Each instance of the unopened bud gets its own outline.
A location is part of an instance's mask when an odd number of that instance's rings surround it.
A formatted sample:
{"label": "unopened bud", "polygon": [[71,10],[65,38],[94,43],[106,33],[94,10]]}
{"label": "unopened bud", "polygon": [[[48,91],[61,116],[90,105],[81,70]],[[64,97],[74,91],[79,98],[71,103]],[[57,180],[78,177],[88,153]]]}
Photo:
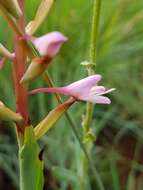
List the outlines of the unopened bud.
{"label": "unopened bud", "polygon": [[13,16],[16,18],[19,18],[22,14],[22,12],[20,8],[17,0],[0,0],[1,5]]}
{"label": "unopened bud", "polygon": [[9,121],[19,122],[23,120],[22,119],[21,115],[14,112],[7,107],[0,101],[0,120]]}
{"label": "unopened bud", "polygon": [[36,13],[35,17],[33,21],[30,21],[26,27],[26,33],[30,35],[32,35],[39,27],[45,19],[51,8],[53,4],[53,0],[41,0],[40,4]]}

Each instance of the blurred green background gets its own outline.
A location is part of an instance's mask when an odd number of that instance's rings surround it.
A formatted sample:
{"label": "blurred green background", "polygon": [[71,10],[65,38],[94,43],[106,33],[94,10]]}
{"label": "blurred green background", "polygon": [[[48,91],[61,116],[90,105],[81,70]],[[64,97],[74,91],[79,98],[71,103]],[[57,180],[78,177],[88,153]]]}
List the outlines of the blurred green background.
{"label": "blurred green background", "polygon": [[[92,124],[96,134],[97,138],[92,154],[92,158],[98,170],[106,190],[118,190],[122,189],[133,190],[143,190],[143,160],[142,156],[143,150],[142,144],[143,136],[143,130],[142,126],[143,120],[143,89],[142,85],[143,77],[143,0],[102,0],[102,5],[100,27],[100,31],[98,37],[97,65],[96,72],[103,75],[103,79],[101,83],[110,88],[115,87],[117,91],[110,95],[112,102],[111,106],[96,105],[94,111],[94,116]],[[70,1],[66,0],[56,0],[54,5],[48,17],[36,34],[37,37],[48,32],[57,30],[62,32],[70,39],[62,48],[60,53],[48,69],[56,85],[65,85],[79,79],[84,78],[87,74],[85,68],[79,64],[88,59],[89,49],[92,8],[92,0],[74,0]],[[44,157],[46,161],[45,176],[46,181],[45,190],[55,190],[59,189],[64,190],[79,190],[79,178],[80,156],[81,152],[80,147],[65,117],[63,117],[41,142],[41,146],[46,145]],[[17,146],[13,128],[8,123],[0,122],[0,137],[0,189],[18,189],[18,169]],[[40,120],[57,104],[54,95],[41,94],[30,98],[30,111],[31,119],[35,125]],[[2,71],[0,71],[0,98],[5,104],[14,109],[15,105],[14,92],[12,84],[11,64],[7,63]],[[12,50],[13,48],[12,34],[4,19],[0,16],[0,42]],[[71,108],[70,112],[80,134],[82,133],[81,125],[82,115],[85,110],[85,103],[79,103]],[[39,0],[27,0],[26,10],[27,22],[34,17]],[[40,86],[46,86],[42,80],[38,79],[30,84],[30,89]],[[98,189],[90,174],[90,181],[93,190]]]}

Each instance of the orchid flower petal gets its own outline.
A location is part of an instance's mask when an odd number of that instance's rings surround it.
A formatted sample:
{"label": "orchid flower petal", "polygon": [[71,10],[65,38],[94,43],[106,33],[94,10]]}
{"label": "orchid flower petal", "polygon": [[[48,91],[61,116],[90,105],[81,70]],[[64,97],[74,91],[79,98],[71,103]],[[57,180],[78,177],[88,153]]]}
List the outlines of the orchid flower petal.
{"label": "orchid flower petal", "polygon": [[108,97],[98,95],[92,96],[86,100],[92,103],[101,104],[110,104],[111,102],[111,101]]}
{"label": "orchid flower petal", "polygon": [[99,95],[103,95],[111,92],[117,89],[113,88],[108,90],[107,90],[103,92],[99,93]]}
{"label": "orchid flower petal", "polygon": [[96,86],[92,87],[90,91],[91,95],[95,94],[104,93],[106,90],[104,86]]}
{"label": "orchid flower petal", "polygon": [[69,95],[74,97],[75,98],[81,100],[86,98],[89,93],[89,92],[94,85],[95,87],[100,80],[101,80],[102,76],[100,75],[94,75],[87,77],[71,84],[65,87],[67,88],[66,90],[68,91]]}

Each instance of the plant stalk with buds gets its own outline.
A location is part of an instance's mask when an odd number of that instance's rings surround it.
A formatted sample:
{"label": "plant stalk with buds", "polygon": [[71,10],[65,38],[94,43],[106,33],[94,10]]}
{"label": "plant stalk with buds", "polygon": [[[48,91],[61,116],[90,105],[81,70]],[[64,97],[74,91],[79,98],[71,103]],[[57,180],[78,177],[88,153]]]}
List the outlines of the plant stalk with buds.
{"label": "plant stalk with buds", "polygon": [[[88,66],[89,74],[92,75],[63,87],[54,87],[52,81],[45,71],[48,69],[48,65],[51,64],[56,55],[59,53],[61,47],[68,39],[61,33],[57,31],[51,32],[40,37],[35,37],[34,34],[45,19],[54,2],[53,0],[42,0],[38,8],[34,19],[26,25],[25,16],[25,0],[0,0],[0,13],[4,16],[13,32],[14,49],[12,54],[3,44],[0,44],[0,54],[2,57],[0,60],[0,73],[5,65],[6,60],[9,59],[12,64],[13,81],[15,93],[15,103],[16,111],[9,109],[7,105],[0,101],[0,120],[13,122],[16,129],[17,138],[19,147],[20,186],[20,190],[42,190],[44,185],[44,178],[43,171],[44,165],[42,157],[43,152],[40,148],[38,142],[54,125],[65,113],[68,120],[83,150],[84,155],[82,161],[87,162],[92,165],[91,161],[88,155],[90,147],[88,151],[89,144],[84,145],[81,141],[70,117],[66,112],[74,103],[83,101],[87,102],[87,112],[83,124],[83,140],[85,140],[90,131],[90,127],[93,109],[93,104],[110,104],[111,102],[109,98],[104,96],[115,89],[106,90],[104,86],[99,86],[98,83],[102,77],[98,74],[94,74],[93,69],[95,58],[95,51],[94,47],[96,39],[96,35],[92,35],[91,58],[90,63]],[[41,92],[55,93],[57,99],[60,104],[49,112],[46,117],[42,120],[34,127],[30,121],[29,112],[29,95],[39,93],[43,93]],[[29,83],[38,78],[42,76],[48,85],[48,88],[42,88],[29,91]],[[94,24],[92,33],[97,32],[98,24],[98,18]],[[69,99],[64,102],[63,103],[59,94],[69,96]],[[98,0],[97,5],[98,9],[96,9],[97,16],[99,17],[100,4],[100,0]],[[103,189],[97,174],[96,176],[100,189]],[[87,174],[87,168],[82,167],[83,171]],[[96,22],[96,27],[94,27]]]}

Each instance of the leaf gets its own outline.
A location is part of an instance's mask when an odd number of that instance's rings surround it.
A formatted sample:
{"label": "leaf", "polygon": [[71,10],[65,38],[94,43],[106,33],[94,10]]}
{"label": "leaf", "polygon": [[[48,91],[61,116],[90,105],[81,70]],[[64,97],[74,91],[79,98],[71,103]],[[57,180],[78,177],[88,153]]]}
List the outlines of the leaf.
{"label": "leaf", "polygon": [[75,101],[75,99],[71,98],[69,99],[65,102],[57,107],[51,111],[49,113],[46,117],[46,118],[41,121],[34,129],[36,139],[38,139],[46,133],[49,129],[53,127],[53,126],[60,118],[68,109]]}
{"label": "leaf", "polygon": [[36,32],[36,31],[38,28],[42,23],[46,17],[49,11],[52,6],[53,2],[53,0],[42,0],[40,5],[39,6],[36,14],[34,20],[30,21],[26,27],[26,33],[30,35],[31,35]]}
{"label": "leaf", "polygon": [[30,127],[26,127],[25,131],[24,144],[20,149],[19,153],[20,165],[20,189],[23,190],[42,190],[43,188],[44,181],[43,172],[43,160],[42,162],[39,158],[39,155],[40,151],[39,146],[35,139],[33,128],[32,126],[28,126]]}

